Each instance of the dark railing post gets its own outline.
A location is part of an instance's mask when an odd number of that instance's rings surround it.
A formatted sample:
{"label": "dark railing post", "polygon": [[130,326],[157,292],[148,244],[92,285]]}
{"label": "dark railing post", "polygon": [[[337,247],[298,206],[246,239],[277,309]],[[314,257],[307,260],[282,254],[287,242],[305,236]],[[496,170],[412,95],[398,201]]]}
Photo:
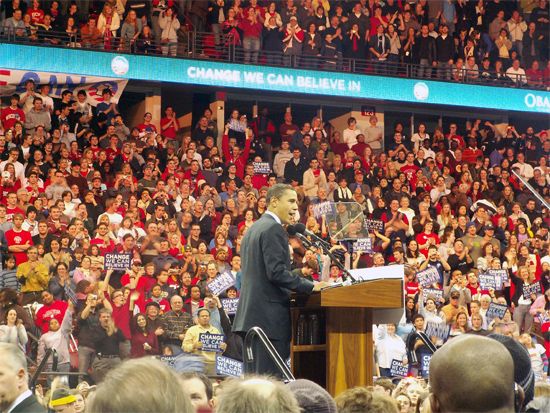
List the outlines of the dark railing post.
{"label": "dark railing post", "polygon": [[52,356],[52,370],[57,371],[58,357],[57,353],[55,349],[47,349],[43,358],[40,364],[37,368],[34,374],[30,379],[29,388],[34,391],[38,378],[45,368],[50,356]]}
{"label": "dark railing post", "polygon": [[295,379],[289,368],[275,349],[273,345],[264,332],[260,327],[252,327],[247,333],[244,340],[243,351],[243,373],[258,373],[254,367],[255,358],[253,349],[254,339],[258,339],[267,352],[267,353],[278,369],[286,381],[294,381]]}

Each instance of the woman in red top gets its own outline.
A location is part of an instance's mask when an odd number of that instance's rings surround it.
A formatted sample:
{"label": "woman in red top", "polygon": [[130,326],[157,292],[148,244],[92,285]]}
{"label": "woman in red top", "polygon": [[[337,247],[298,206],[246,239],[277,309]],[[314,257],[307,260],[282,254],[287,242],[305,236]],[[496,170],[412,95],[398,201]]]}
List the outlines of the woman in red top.
{"label": "woman in red top", "polygon": [[416,236],[416,240],[419,245],[420,251],[424,256],[428,256],[428,248],[432,245],[438,245],[440,242],[438,235],[433,232],[433,221],[427,221],[424,226],[424,231]]}
{"label": "woman in red top", "polygon": [[159,348],[157,336],[154,331],[149,331],[147,318],[142,314],[138,314],[131,320],[131,352],[130,354],[132,358],[137,358],[146,356],[157,355],[159,354]]}
{"label": "woman in red top", "polygon": [[244,227],[248,228],[247,229],[251,227],[255,221],[254,216],[254,211],[251,209],[246,209],[244,213],[244,220],[239,223],[238,226],[239,231]]}

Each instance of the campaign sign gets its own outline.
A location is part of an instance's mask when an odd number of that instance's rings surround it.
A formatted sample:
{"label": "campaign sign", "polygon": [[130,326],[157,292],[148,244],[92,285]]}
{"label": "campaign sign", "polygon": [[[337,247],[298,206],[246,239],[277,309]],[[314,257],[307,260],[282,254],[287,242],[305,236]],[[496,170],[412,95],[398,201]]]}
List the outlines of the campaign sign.
{"label": "campaign sign", "polygon": [[257,174],[270,174],[271,170],[270,166],[268,162],[253,162],[254,173]]}
{"label": "campaign sign", "polygon": [[224,342],[224,334],[200,333],[199,336],[199,340],[202,344],[201,351],[206,351],[221,352],[220,344]]}
{"label": "campaign sign", "polygon": [[422,376],[425,377],[429,376],[429,368],[432,355],[430,354],[423,354],[421,360],[421,368]]}
{"label": "campaign sign", "polygon": [[178,357],[176,356],[160,356],[160,361],[167,365],[169,367],[174,368],[176,358]]}
{"label": "campaign sign", "polygon": [[423,300],[425,305],[427,299],[429,298],[433,298],[436,300],[436,304],[441,302],[441,300],[443,297],[443,290],[441,289],[430,288],[427,288],[423,289]]}
{"label": "campaign sign", "polygon": [[372,253],[372,242],[371,238],[364,238],[362,239],[358,239],[353,245],[353,251],[355,252],[359,252]]}
{"label": "campaign sign", "polygon": [[377,231],[381,233],[384,231],[384,223],[382,220],[370,219],[365,219],[364,221],[364,225],[368,232],[372,232]]}
{"label": "campaign sign", "polygon": [[540,283],[536,282],[535,283],[528,285],[524,285],[523,288],[523,298],[526,299],[531,299],[531,295],[533,294],[538,295],[542,294]]}
{"label": "campaign sign", "polygon": [[76,306],[78,305],[78,301],[76,293],[70,284],[71,283],[66,283],[64,287],[64,290],[66,295],[71,302]]}
{"label": "campaign sign", "polygon": [[548,311],[547,311],[543,313],[539,313],[537,316],[541,325],[541,326],[546,323],[549,323],[550,321],[550,316],[548,313]]}
{"label": "campaign sign", "polygon": [[402,361],[400,360],[393,359],[391,362],[390,373],[392,377],[407,377],[408,373],[408,365],[403,365]]}
{"label": "campaign sign", "polygon": [[483,290],[487,290],[491,289],[496,290],[500,290],[502,285],[501,282],[496,282],[501,280],[497,280],[495,275],[487,273],[488,274],[479,274],[478,277],[480,288]]}
{"label": "campaign sign", "polygon": [[237,360],[220,355],[216,355],[216,375],[235,377],[241,377],[243,374],[243,363]]}
{"label": "campaign sign", "polygon": [[105,263],[104,265],[105,269],[122,270],[126,270],[131,268],[131,264],[132,254],[130,253],[105,253]]}
{"label": "campaign sign", "polygon": [[220,294],[235,284],[235,280],[231,274],[226,272],[219,275],[215,278],[207,283],[208,288],[211,293],[215,295],[219,295]]}
{"label": "campaign sign", "polygon": [[327,202],[318,203],[313,206],[313,213],[315,218],[318,219],[322,217],[322,216],[329,215],[333,214],[333,203],[327,201]]}
{"label": "campaign sign", "polygon": [[491,302],[487,310],[486,314],[486,318],[489,320],[496,318],[502,319],[504,316],[508,308],[507,305],[503,304],[499,304],[492,302]]}
{"label": "campaign sign", "polygon": [[236,314],[237,309],[239,300],[238,298],[229,298],[225,299],[222,299],[221,302],[224,309],[227,314],[230,315]]}
{"label": "campaign sign", "polygon": [[429,267],[424,270],[416,273],[416,277],[419,284],[424,288],[430,287],[434,284],[439,282],[440,278],[439,279],[439,274],[436,268],[432,267]]}
{"label": "campaign sign", "polygon": [[502,289],[503,285],[510,282],[509,277],[508,271],[504,269],[490,269],[486,271],[488,272],[486,273],[494,275],[498,285],[499,279],[501,287],[498,289]]}
{"label": "campaign sign", "polygon": [[436,337],[444,341],[448,339],[451,327],[451,326],[444,323],[427,322],[426,325],[425,334],[429,337]]}

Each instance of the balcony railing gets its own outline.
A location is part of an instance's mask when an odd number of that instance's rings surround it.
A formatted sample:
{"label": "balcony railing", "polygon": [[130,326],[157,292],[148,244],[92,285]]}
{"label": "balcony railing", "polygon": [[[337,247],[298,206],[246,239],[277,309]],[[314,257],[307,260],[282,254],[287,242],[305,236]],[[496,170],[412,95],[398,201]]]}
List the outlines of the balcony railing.
{"label": "balcony railing", "polygon": [[179,30],[177,41],[156,43],[153,37],[149,39],[139,38],[135,40],[118,37],[103,38],[87,36],[77,32],[73,33],[24,29],[4,28],[0,35],[0,42],[33,45],[85,49],[115,53],[129,53],[193,59],[200,59],[233,63],[255,64],[267,66],[282,67],[311,70],[318,70],[419,79],[426,79],[470,84],[545,90],[550,90],[550,79],[542,76],[536,79],[530,79],[524,75],[508,75],[490,70],[469,70],[465,67],[449,67],[443,68],[399,62],[346,58],[340,54],[329,57],[314,55],[299,55],[287,54],[279,51],[255,50],[248,50],[237,44],[234,37],[230,34],[188,31]]}

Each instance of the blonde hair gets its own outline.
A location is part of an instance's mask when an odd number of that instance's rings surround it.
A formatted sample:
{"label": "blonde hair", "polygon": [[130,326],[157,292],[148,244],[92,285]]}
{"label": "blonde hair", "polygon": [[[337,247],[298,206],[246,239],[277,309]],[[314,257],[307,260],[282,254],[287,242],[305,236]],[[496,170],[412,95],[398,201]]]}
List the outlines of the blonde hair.
{"label": "blonde hair", "polygon": [[97,413],[122,413],[126,412],[141,413],[155,412],[160,413],[191,413],[195,411],[188,396],[182,389],[182,384],[178,376],[161,362],[151,357],[126,361],[108,373],[102,383],[88,399],[86,411]]}
{"label": "blonde hair", "polygon": [[108,325],[106,331],[108,336],[111,336],[116,333],[117,329],[117,328],[112,317],[112,311],[106,308],[103,308],[99,310],[98,315],[100,316],[103,314],[109,314],[111,317],[108,323]]}
{"label": "blonde hair", "polygon": [[300,413],[301,409],[291,391],[280,382],[272,380],[268,377],[256,376],[250,376],[243,379],[231,379],[221,384],[216,412],[223,413]]}

